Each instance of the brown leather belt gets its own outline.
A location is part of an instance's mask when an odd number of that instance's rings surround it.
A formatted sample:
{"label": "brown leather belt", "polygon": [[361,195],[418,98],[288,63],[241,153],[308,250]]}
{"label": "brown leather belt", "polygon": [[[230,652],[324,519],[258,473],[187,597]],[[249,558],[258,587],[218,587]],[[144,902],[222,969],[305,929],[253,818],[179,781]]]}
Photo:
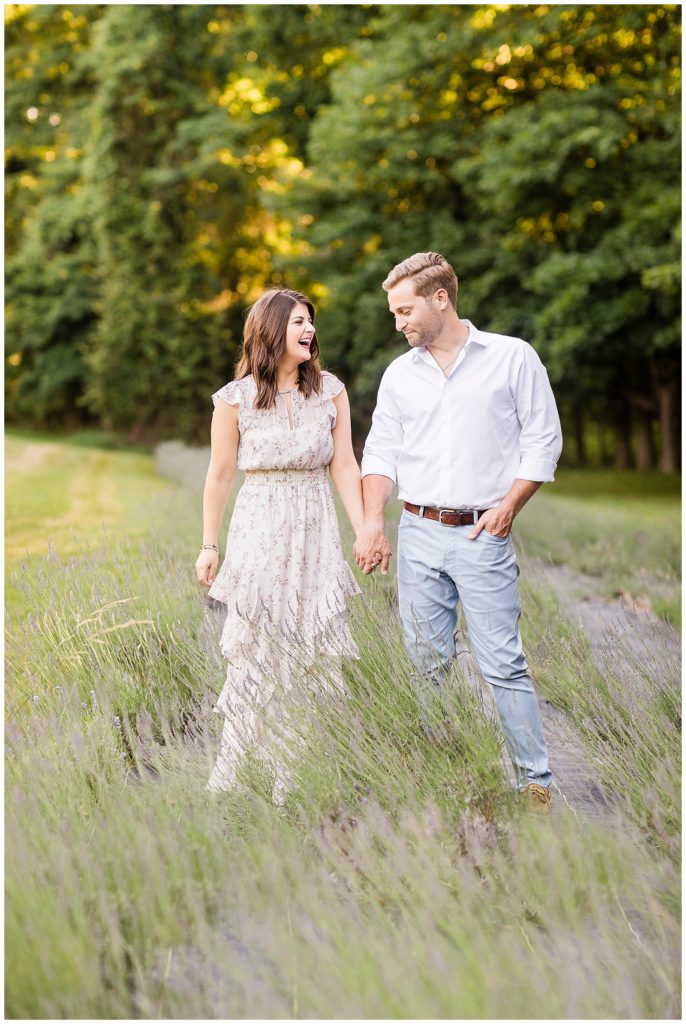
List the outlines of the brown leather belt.
{"label": "brown leather belt", "polygon": [[[455,526],[473,525],[483,516],[486,510],[463,511],[457,510],[423,506],[423,517],[432,520],[440,522],[442,525]],[[420,515],[422,507],[408,502],[404,502],[404,508],[413,514]]]}

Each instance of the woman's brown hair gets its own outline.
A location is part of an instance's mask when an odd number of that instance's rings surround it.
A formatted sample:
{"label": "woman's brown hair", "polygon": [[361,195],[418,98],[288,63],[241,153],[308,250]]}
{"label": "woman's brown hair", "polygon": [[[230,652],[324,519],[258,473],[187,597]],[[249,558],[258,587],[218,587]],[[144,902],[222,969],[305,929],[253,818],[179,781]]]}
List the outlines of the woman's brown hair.
{"label": "woman's brown hair", "polygon": [[[274,406],[278,389],[277,378],[277,368],[286,348],[286,331],[293,307],[299,303],[307,306],[314,326],[315,311],[313,305],[305,295],[288,289],[273,289],[262,294],[249,310],[244,327],[242,352],[235,371],[235,380],[241,379],[252,374],[257,388],[257,395],[253,405],[260,410]],[[315,331],[310,348],[312,358],[300,365],[298,385],[301,392],[307,397],[313,392],[321,392],[321,371],[318,360],[319,346]]]}

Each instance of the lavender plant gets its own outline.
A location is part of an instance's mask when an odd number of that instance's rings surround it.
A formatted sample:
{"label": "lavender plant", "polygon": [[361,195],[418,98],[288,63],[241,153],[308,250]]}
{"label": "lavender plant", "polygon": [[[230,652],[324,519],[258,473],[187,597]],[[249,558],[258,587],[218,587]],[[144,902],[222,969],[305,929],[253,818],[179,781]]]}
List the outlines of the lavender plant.
{"label": "lavender plant", "polygon": [[222,611],[206,604],[191,574],[199,517],[194,497],[181,491],[177,500],[148,510],[149,540],[136,548],[115,537],[73,559],[54,555],[27,568],[20,580],[33,611],[28,619],[10,622],[7,629],[6,802],[6,1013],[11,1018],[507,1018],[667,1018],[679,1016],[678,737],[672,655],[656,637],[642,637],[643,655],[608,635],[605,663],[547,585],[544,569],[531,559],[522,570],[527,649],[538,684],[565,712],[580,737],[579,757],[594,763],[612,797],[605,817],[591,822],[558,800],[551,819],[530,818],[513,795],[503,765],[499,728],[482,696],[456,665],[441,697],[439,725],[430,737],[420,731],[411,671],[397,625],[392,579],[366,580],[351,623],[363,658],[347,668],[343,696],[304,689],[289,704],[290,749],[277,744],[271,754],[287,758],[291,784],[282,807],[272,803],[273,774],[266,748],[251,752],[232,791],[213,793],[204,788],[218,749],[222,722],[211,710],[225,673],[218,647]]}

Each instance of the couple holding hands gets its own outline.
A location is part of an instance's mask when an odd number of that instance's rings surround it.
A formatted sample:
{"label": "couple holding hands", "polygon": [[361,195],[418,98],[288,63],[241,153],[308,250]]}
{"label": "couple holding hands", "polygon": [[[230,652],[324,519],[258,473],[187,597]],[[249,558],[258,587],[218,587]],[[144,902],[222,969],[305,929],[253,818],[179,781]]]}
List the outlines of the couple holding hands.
{"label": "couple holding hands", "polygon": [[[236,770],[250,746],[288,744],[286,697],[301,688],[344,695],[341,661],[360,656],[347,624],[347,603],[360,589],[343,556],[335,508],[327,477],[328,470],[356,534],[354,557],[363,574],[388,570],[391,552],[384,528],[384,508],[396,483],[403,508],[398,531],[398,601],[406,649],[414,665],[422,724],[454,656],[458,600],[462,602],[472,649],[484,679],[491,685],[519,789],[538,810],[549,808],[551,777],[536,696],[523,652],[519,628],[518,568],[510,531],[514,517],[543,482],[552,481],[561,449],[560,422],[545,368],[533,348],[521,339],[484,332],[456,314],[457,276],[440,253],[417,253],[394,267],[383,284],[391,314],[411,347],[384,372],[360,471],[352,449],[349,403],[343,382],[319,367],[313,305],[304,295],[288,290],[268,290],[251,308],[245,323],[242,352],[234,380],[212,395],[211,457],[203,498],[203,544],[194,570],[213,598],[228,605],[220,646],[228,664],[226,682],[213,710],[225,716],[221,750],[206,788],[221,791],[236,786]],[[218,572],[218,534],[237,468],[246,474],[231,517],[224,563]],[[282,803],[290,779],[278,755],[272,762],[276,772],[274,800]]]}

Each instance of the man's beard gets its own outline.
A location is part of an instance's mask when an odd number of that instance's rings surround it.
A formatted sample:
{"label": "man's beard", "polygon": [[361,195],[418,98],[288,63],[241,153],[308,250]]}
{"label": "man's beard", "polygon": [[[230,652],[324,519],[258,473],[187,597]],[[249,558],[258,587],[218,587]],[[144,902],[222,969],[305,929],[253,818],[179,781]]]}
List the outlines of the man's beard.
{"label": "man's beard", "polygon": [[442,329],[442,323],[441,318],[437,317],[424,325],[420,328],[416,330],[414,338],[409,343],[414,347],[427,347],[432,344],[441,333]]}

